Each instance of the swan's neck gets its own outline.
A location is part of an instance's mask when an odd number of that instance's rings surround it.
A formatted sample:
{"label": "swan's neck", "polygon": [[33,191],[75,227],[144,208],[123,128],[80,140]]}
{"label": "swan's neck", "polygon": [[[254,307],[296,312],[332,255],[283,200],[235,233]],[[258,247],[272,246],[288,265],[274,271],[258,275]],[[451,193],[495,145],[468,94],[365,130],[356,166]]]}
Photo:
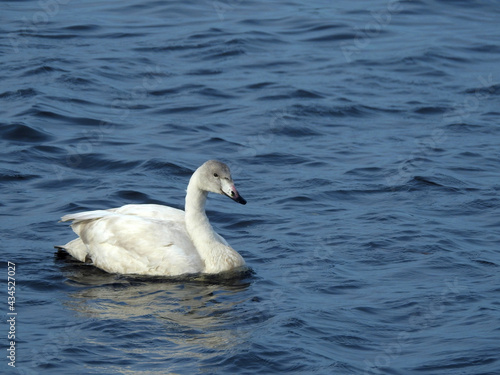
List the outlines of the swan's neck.
{"label": "swan's neck", "polygon": [[241,266],[245,264],[243,258],[233,249],[222,241],[212,227],[205,212],[205,205],[208,192],[199,188],[198,174],[195,171],[188,185],[185,204],[185,216],[186,228],[201,258],[205,264],[205,273],[217,273],[225,271]]}

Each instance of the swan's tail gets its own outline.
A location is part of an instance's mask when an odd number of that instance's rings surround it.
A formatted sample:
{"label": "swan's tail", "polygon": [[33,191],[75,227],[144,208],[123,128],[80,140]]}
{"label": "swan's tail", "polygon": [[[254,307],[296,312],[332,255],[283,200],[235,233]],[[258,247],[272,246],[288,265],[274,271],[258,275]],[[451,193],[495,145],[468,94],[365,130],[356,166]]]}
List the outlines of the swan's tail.
{"label": "swan's tail", "polygon": [[89,220],[93,220],[105,217],[106,216],[114,215],[114,212],[107,210],[96,210],[94,211],[90,211],[70,214],[63,216],[61,219],[62,222],[71,221],[73,221],[73,224],[80,222]]}
{"label": "swan's tail", "polygon": [[65,245],[61,246],[55,246],[53,247],[59,250],[64,250],[75,258],[82,262],[87,263],[92,262],[88,254],[88,249],[79,237],[69,242]]}
{"label": "swan's tail", "polygon": [[[113,215],[117,215],[113,211],[107,210],[94,210],[96,211],[91,211],[69,214],[62,217],[61,220],[63,222],[72,221],[71,226],[75,232],[79,235],[79,227],[86,224],[83,222],[94,220]],[[81,238],[77,238],[73,240],[62,246],[55,246],[56,248],[65,250],[74,257],[82,262],[89,262],[90,260],[87,246],[83,242]]]}

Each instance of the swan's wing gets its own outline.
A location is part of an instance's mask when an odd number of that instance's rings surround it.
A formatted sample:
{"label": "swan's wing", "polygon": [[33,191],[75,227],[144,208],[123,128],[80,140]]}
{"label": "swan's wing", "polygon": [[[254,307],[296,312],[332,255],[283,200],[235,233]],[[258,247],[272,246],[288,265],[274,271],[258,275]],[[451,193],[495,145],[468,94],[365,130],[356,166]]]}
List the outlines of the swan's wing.
{"label": "swan's wing", "polygon": [[[186,232],[183,215],[176,215],[173,220],[162,220],[139,216],[132,214],[125,214],[118,212],[120,209],[93,211],[70,215],[66,215],[63,220],[73,220],[72,229],[79,235],[81,242],[85,245],[89,256],[96,266],[108,272],[125,274],[174,275],[199,272],[202,268],[202,262],[191,240]],[[70,247],[76,240],[64,246],[72,254]],[[80,253],[76,252],[79,259],[83,258]],[[137,206],[131,209],[138,210]]]}
{"label": "swan's wing", "polygon": [[[184,223],[185,217],[185,213],[184,211],[167,206],[152,204],[129,204],[115,209],[109,210],[118,213],[132,215],[136,215],[141,217],[145,217],[155,219],[170,221],[179,221]],[[218,240],[225,245],[229,246],[228,242],[220,235],[216,232],[215,234]]]}

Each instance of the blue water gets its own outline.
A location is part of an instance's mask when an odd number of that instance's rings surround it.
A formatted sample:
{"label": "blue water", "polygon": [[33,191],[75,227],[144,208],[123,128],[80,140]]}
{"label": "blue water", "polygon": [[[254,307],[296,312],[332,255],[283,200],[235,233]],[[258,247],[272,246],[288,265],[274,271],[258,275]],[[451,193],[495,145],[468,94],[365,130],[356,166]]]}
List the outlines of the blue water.
{"label": "blue water", "polygon": [[[7,261],[16,263],[16,368],[11,368],[5,355],[0,356],[1,373],[9,374],[454,374],[500,374],[500,177],[500,9],[497,1],[238,1],[107,1],[29,0],[1,2],[0,49],[0,190],[1,280],[7,281]],[[67,223],[57,223],[62,214],[139,203],[159,203],[181,208],[191,171],[210,158],[229,163],[239,192],[249,201],[245,207],[220,196],[209,197],[208,214],[215,227],[244,257],[252,272],[237,276],[166,279],[112,275],[78,262],[53,248],[75,238]],[[2,287],[0,336],[4,355],[8,346],[7,285]]]}

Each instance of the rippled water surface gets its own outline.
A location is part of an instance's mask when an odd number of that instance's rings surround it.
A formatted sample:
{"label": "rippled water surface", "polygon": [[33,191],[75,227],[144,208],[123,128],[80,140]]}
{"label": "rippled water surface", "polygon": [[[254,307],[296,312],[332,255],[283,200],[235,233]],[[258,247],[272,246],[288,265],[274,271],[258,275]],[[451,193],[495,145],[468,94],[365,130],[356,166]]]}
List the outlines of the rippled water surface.
{"label": "rippled water surface", "polygon": [[[500,195],[500,9],[496,1],[210,1],[50,1],[2,1],[0,32],[0,190],[2,279],[7,280],[7,261],[16,264],[16,368],[9,367],[5,354],[0,360],[1,373],[17,374],[500,374],[500,328]],[[245,274],[169,279],[112,275],[78,262],[53,248],[75,238],[67,223],[57,223],[62,214],[135,203],[158,203],[182,208],[186,185],[193,170],[207,159],[220,159],[230,165],[237,187],[249,203],[244,207],[218,195],[210,198],[207,209],[213,225],[244,257],[251,270]],[[2,348],[7,352],[7,285],[2,291]]]}

